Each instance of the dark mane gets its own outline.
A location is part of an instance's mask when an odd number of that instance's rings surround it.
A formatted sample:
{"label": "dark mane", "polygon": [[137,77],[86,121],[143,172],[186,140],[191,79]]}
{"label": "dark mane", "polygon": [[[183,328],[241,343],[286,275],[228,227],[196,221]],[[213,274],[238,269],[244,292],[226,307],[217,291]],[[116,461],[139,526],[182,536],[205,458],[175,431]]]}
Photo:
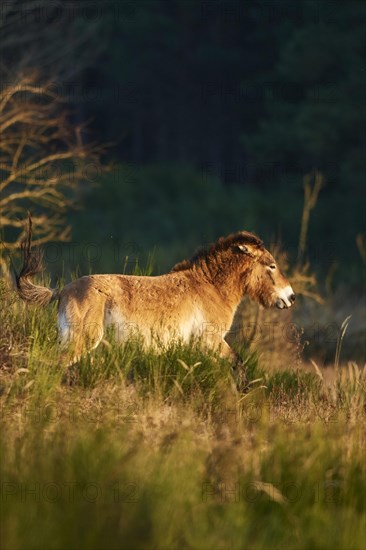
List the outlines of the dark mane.
{"label": "dark mane", "polygon": [[240,231],[242,232],[233,233],[226,237],[220,237],[215,243],[211,243],[210,245],[201,247],[197,250],[190,260],[184,260],[176,264],[171,270],[171,272],[175,272],[189,269],[198,263],[202,260],[228,249],[234,245],[244,245],[248,244],[256,246],[261,249],[265,248],[262,240],[254,234],[246,231]]}

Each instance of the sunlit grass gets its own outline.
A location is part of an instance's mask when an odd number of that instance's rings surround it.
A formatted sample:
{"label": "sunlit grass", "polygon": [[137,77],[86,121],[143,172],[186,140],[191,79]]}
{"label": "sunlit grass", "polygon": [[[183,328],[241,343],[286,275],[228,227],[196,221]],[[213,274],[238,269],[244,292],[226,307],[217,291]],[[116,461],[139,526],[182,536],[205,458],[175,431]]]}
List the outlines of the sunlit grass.
{"label": "sunlit grass", "polygon": [[26,308],[8,293],[2,294],[1,379],[1,413],[2,545],[3,549],[100,548],[195,548],[200,549],[225,548],[362,548],[364,544],[366,480],[365,473],[365,370],[353,363],[331,384],[326,383],[319,368],[312,373],[288,367],[265,372],[257,354],[241,351],[248,382],[244,392],[238,391],[232,379],[230,363],[203,351],[197,343],[187,347],[176,343],[163,350],[144,350],[137,341],[118,347],[111,337],[70,369],[60,367],[55,326],[55,310]]}

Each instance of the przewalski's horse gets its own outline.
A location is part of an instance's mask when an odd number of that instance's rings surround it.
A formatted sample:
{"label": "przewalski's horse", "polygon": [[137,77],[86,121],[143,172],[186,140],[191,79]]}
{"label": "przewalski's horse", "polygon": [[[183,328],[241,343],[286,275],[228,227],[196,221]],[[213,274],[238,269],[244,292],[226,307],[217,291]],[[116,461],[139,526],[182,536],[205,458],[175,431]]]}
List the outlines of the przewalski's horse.
{"label": "przewalski's horse", "polygon": [[[177,264],[169,273],[159,276],[110,275],[106,274],[84,276],[68,284],[61,290],[35,285],[30,278],[43,270],[40,253],[31,252],[31,239],[32,225],[29,217],[28,236],[23,246],[24,260],[22,270],[16,278],[18,294],[24,301],[40,306],[45,306],[53,301],[58,300],[58,323],[60,342],[71,361],[75,361],[84,353],[96,348],[102,339],[106,328],[112,325],[119,341],[126,340],[137,330],[148,346],[156,341],[166,344],[175,338],[187,343],[192,338],[202,338],[208,347],[217,348],[222,355],[232,356],[233,352],[225,340],[225,335],[230,329],[236,311],[243,297],[247,295],[265,307],[290,308],[295,299],[293,289],[260,239],[252,233],[243,231],[220,238],[217,242],[198,252],[190,259]],[[219,326],[219,331],[211,328]]]}

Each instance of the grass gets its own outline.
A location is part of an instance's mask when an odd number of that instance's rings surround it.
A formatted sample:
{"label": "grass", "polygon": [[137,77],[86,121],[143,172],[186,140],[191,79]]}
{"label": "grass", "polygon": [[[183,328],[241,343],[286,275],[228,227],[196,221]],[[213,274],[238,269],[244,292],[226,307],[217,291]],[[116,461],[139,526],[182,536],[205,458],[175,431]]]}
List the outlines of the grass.
{"label": "grass", "polygon": [[143,351],[137,341],[119,347],[107,342],[65,374],[58,366],[54,307],[42,310],[24,307],[4,285],[0,291],[1,335],[0,339],[1,443],[1,548],[12,550],[77,548],[84,549],[239,549],[364,548],[366,476],[365,457],[366,372],[354,363],[332,383],[327,384],[318,366],[310,373],[287,364],[264,370],[257,353],[244,356],[249,386],[240,394],[232,382],[230,364],[214,355],[204,354],[198,345],[184,346],[177,344],[159,354]]}

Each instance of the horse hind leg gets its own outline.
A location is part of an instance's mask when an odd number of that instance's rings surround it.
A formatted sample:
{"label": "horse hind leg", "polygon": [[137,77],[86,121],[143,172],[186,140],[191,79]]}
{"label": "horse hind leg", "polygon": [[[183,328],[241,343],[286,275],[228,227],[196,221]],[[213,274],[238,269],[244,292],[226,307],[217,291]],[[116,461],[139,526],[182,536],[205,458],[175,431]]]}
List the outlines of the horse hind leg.
{"label": "horse hind leg", "polygon": [[99,323],[92,319],[91,314],[82,319],[75,316],[68,316],[65,312],[61,312],[58,317],[59,335],[59,342],[61,350],[61,363],[68,367],[79,361],[82,357],[97,347],[102,339],[104,333],[103,322]]}

